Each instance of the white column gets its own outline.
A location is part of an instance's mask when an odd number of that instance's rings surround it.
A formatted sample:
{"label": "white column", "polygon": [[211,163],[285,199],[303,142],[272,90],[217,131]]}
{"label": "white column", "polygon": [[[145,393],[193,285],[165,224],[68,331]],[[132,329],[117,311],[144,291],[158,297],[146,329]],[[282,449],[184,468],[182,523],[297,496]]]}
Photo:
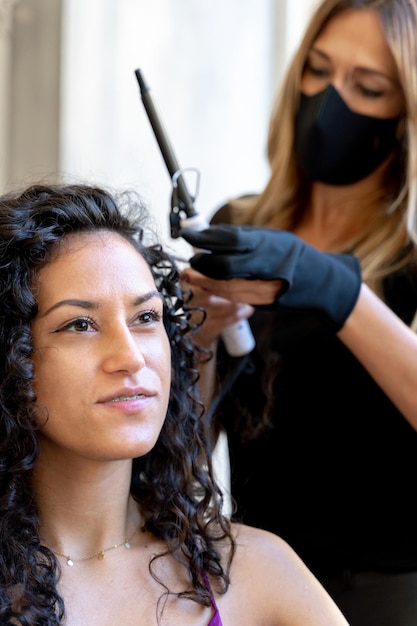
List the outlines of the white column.
{"label": "white column", "polygon": [[313,10],[320,0],[271,0],[272,4],[273,44],[273,80],[278,86],[283,76],[304,32]]}
{"label": "white column", "polygon": [[0,0],[0,194],[5,190],[5,188],[8,170],[7,165],[9,141],[10,117],[10,78],[11,56],[11,33],[13,10],[17,0]]}

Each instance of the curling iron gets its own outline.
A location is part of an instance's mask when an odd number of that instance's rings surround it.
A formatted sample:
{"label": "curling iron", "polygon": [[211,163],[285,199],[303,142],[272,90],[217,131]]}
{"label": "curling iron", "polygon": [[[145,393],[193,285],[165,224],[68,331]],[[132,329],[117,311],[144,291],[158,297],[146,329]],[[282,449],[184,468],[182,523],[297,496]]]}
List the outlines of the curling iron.
{"label": "curling iron", "polygon": [[[181,228],[192,228],[196,230],[202,230],[210,225],[203,216],[198,214],[194,206],[194,197],[189,193],[184,176],[185,170],[180,168],[166,132],[157,113],[149,88],[140,69],[136,69],[135,73],[140,89],[141,98],[173,185],[173,191],[171,199],[170,226],[172,239],[180,237]],[[225,347],[231,356],[239,357],[249,353],[254,347],[255,343],[247,318],[227,327],[223,330],[222,337]]]}

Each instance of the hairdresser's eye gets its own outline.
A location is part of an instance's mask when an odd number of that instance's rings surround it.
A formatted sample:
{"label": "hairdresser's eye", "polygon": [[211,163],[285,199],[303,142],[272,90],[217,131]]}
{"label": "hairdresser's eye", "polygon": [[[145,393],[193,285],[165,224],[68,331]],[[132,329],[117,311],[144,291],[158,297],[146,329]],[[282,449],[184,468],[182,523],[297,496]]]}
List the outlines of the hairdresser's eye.
{"label": "hairdresser's eye", "polygon": [[59,328],[56,332],[60,332],[67,331],[78,333],[94,332],[97,329],[93,320],[87,317],[81,317],[70,321],[63,326]]}
{"label": "hairdresser's eye", "polygon": [[326,79],[330,80],[330,71],[328,67],[317,61],[307,60],[307,61],[304,67],[303,76],[309,76],[317,78]]}
{"label": "hairdresser's eye", "polygon": [[323,68],[310,66],[311,67],[306,68],[306,71],[310,73],[312,75],[319,78],[325,78],[329,77],[329,71]]}
{"label": "hairdresser's eye", "polygon": [[369,86],[358,84],[356,87],[357,91],[363,96],[367,98],[374,99],[381,98],[384,94],[384,92],[378,89],[369,87]]}

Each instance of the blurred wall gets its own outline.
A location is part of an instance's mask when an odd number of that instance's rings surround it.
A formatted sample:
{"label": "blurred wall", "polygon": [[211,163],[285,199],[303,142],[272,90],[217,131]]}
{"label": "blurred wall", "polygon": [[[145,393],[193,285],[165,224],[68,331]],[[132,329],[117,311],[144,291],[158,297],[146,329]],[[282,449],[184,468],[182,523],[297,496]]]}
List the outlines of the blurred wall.
{"label": "blurred wall", "polygon": [[171,184],[139,95],[134,70],[140,66],[151,87],[151,92],[181,166],[198,168],[201,180],[195,208],[208,216],[228,197],[261,189],[268,175],[265,149],[270,108],[280,80],[313,4],[311,0],[168,0],[5,0],[0,0],[0,79],[5,87],[0,98],[0,184],[3,190],[42,177],[52,180],[67,179],[85,179],[115,187],[135,187],[145,196],[163,239],[169,239],[168,222]]}
{"label": "blurred wall", "polygon": [[3,68],[2,75],[2,95],[4,106],[1,117],[1,121],[7,129],[2,135],[0,154],[0,182],[2,190],[44,176],[50,176],[57,173],[59,166],[60,134],[60,98],[61,64],[60,54],[61,38],[61,0],[0,0],[0,14],[7,13],[7,27],[1,29],[0,64]]}

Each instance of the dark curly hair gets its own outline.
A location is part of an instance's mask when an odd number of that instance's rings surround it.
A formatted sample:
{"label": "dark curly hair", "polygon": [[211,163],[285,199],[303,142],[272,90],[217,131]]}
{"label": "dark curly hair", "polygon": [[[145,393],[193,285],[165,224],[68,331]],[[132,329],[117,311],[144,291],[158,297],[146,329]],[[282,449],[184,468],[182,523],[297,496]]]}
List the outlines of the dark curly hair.
{"label": "dark curly hair", "polygon": [[[211,602],[204,576],[209,573],[221,593],[229,587],[229,569],[235,548],[228,521],[222,514],[222,496],[213,476],[210,458],[210,447],[202,417],[203,411],[196,389],[198,375],[192,341],[191,310],[180,287],[176,262],[158,243],[145,244],[142,234],[147,212],[142,200],[135,192],[111,193],[100,187],[86,184],[58,185],[38,184],[0,197],[0,534],[0,623],[45,626],[61,624],[65,611],[64,602],[57,589],[60,567],[54,553],[40,542],[39,517],[31,486],[31,471],[37,460],[38,446],[33,378],[31,323],[37,315],[36,288],[38,273],[68,234],[102,229],[117,232],[133,245],[148,263],[158,288],[164,299],[164,323],[170,341],[172,360],[172,380],[169,407],[161,433],[154,448],[144,456],[133,460],[131,495],[140,505],[147,529],[166,542],[168,552],[184,564],[189,573],[190,587],[178,594],[208,606]],[[230,547],[225,564],[221,562],[219,545],[226,540]],[[162,596],[170,591],[163,585]]]}

